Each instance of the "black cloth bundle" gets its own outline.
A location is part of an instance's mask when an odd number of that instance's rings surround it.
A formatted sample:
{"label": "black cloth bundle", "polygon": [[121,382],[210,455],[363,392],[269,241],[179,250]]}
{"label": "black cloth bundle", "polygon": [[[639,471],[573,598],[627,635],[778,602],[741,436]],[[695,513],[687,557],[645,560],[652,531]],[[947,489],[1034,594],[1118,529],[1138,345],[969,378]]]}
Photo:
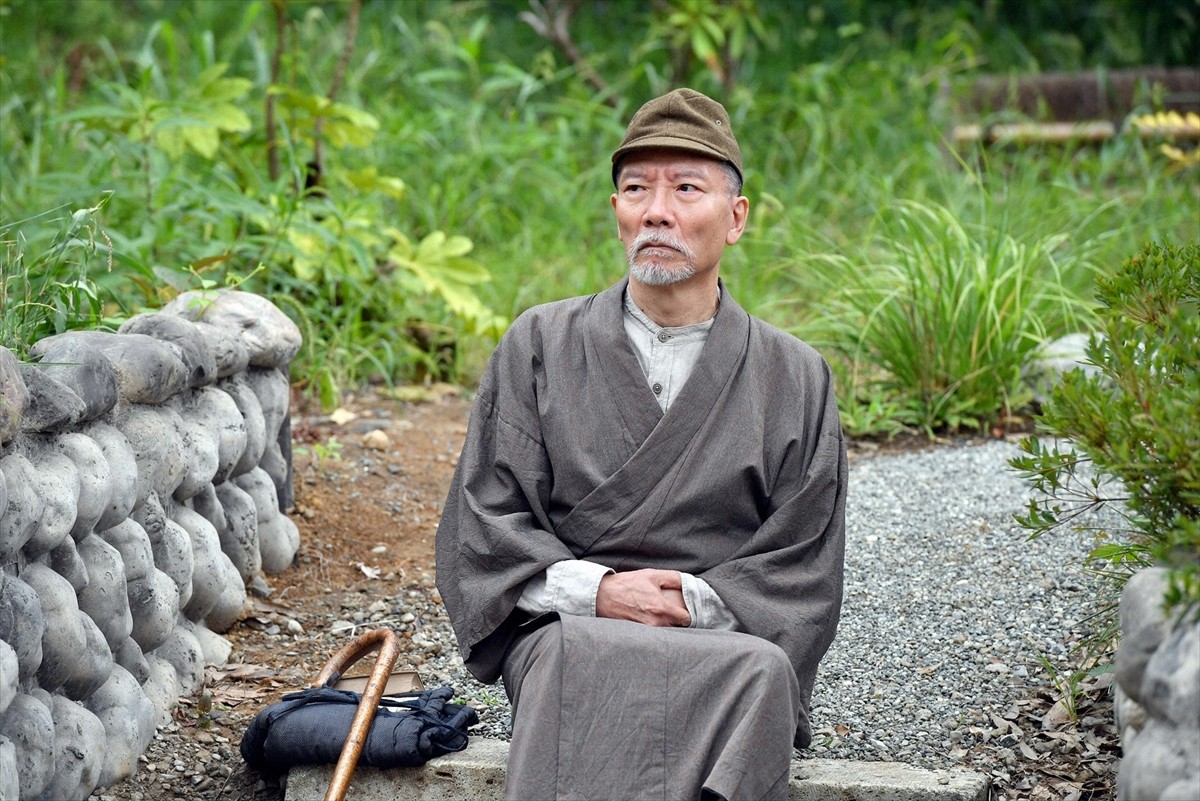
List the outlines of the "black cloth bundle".
{"label": "black cloth bundle", "polygon": [[[251,723],[242,739],[240,750],[246,764],[253,769],[266,772],[277,772],[299,765],[336,764],[361,698],[360,694],[324,686],[289,694],[260,712]],[[371,725],[358,764],[381,768],[420,766],[433,757],[465,749],[468,740],[467,729],[479,721],[476,712],[468,706],[448,703],[455,693],[452,687],[440,687],[382,699]]]}

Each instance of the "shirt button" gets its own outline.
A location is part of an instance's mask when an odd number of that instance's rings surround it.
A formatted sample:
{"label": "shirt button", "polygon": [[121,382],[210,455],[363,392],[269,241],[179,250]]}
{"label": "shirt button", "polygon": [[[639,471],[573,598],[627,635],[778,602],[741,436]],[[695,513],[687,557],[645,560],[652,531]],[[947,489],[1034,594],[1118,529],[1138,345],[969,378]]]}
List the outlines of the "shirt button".
{"label": "shirt button", "polygon": [[660,331],[657,336],[658,340],[663,343],[667,342],[671,337],[668,333],[664,331]]}
{"label": "shirt button", "polygon": [[656,382],[652,386],[652,390],[654,394],[659,395],[663,388],[661,384]]}

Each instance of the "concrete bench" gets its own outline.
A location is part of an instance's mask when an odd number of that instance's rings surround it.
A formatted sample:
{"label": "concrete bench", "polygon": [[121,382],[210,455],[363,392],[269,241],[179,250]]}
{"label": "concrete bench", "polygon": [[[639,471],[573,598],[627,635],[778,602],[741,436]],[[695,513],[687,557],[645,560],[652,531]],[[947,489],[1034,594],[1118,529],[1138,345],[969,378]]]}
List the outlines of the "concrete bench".
{"label": "concrete bench", "polygon": [[[924,770],[901,763],[811,759],[794,761],[788,801],[986,801],[990,784],[984,775],[964,769]],[[376,769],[359,767],[352,780],[345,801],[499,801],[503,800],[504,775],[509,743],[475,737],[465,751],[432,760],[421,768]],[[333,773],[332,765],[293,769],[286,778],[285,801],[323,801]]]}

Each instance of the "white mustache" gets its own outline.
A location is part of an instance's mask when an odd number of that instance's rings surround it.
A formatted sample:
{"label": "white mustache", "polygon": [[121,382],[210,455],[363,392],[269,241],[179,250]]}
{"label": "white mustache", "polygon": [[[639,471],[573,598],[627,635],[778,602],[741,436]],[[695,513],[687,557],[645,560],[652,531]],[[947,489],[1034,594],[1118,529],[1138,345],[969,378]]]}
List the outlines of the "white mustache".
{"label": "white mustache", "polygon": [[686,244],[672,235],[656,231],[645,231],[638,236],[629,246],[627,250],[628,259],[632,260],[642,249],[649,247],[667,247],[677,250],[688,260],[693,259],[693,254]]}

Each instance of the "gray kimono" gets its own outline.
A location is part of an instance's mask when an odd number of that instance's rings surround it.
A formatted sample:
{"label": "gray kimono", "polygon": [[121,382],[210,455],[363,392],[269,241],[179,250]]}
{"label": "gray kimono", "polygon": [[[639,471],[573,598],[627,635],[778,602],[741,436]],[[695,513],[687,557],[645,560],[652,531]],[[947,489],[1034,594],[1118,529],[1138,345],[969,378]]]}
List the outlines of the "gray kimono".
{"label": "gray kimono", "polygon": [[436,537],[437,583],[453,623],[467,668],[484,683],[496,681],[513,640],[545,623],[515,608],[524,583],[553,563],[567,559],[588,559],[620,571],[649,567],[689,572],[709,583],[738,620],[739,630],[771,642],[785,653],[797,679],[795,743],[804,748],[812,738],[807,711],[817,665],[834,637],[842,598],[846,461],[830,372],[820,355],[799,340],[746,314],[721,286],[720,310],[693,373],[667,413],[661,412],[622,328],[624,281],[603,292],[532,308],[516,320],[496,350],[481,382],[465,443]]}

